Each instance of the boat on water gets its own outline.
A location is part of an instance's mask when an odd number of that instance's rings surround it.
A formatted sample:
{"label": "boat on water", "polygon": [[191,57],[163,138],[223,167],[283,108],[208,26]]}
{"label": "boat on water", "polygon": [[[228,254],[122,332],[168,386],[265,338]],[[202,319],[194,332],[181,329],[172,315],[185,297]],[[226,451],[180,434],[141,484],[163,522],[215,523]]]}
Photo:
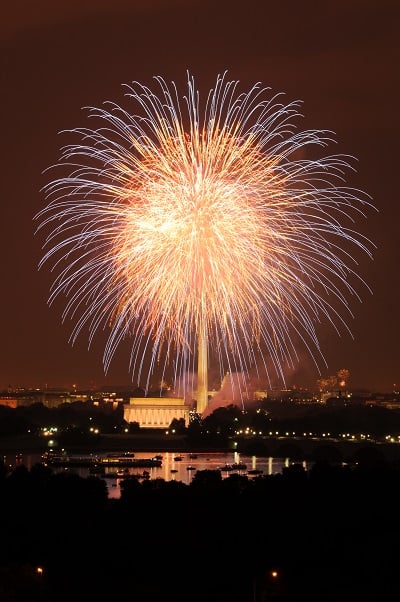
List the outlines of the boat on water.
{"label": "boat on water", "polygon": [[49,466],[60,467],[88,467],[91,472],[101,473],[107,467],[123,467],[141,468],[162,467],[162,460],[154,457],[150,458],[136,458],[129,454],[124,454],[118,455],[114,454],[110,454],[106,456],[99,456],[95,455],[83,456],[71,454],[63,454],[59,455],[51,453],[42,455],[42,463]]}
{"label": "boat on water", "polygon": [[237,463],[229,464],[226,464],[219,468],[219,470],[224,471],[246,471],[247,469],[247,465],[241,462]]}
{"label": "boat on water", "polygon": [[132,458],[124,456],[110,458],[106,457],[101,458],[101,463],[106,466],[111,466],[134,467],[162,467],[162,460],[155,457],[147,458]]}
{"label": "boat on water", "polygon": [[129,457],[131,458],[135,457],[135,453],[131,451],[125,451],[127,452],[109,453],[108,452],[107,457],[110,458]]}
{"label": "boat on water", "polygon": [[124,470],[122,470],[115,472],[106,472],[100,476],[106,479],[120,480],[129,479],[150,479],[150,472],[144,469],[142,473],[135,473],[129,472],[129,468]]}

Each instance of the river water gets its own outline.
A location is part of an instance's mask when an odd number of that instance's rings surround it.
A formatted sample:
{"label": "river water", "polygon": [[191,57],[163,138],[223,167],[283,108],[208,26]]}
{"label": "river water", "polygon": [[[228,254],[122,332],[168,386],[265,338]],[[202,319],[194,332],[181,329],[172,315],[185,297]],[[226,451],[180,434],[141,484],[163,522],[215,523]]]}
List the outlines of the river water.
{"label": "river water", "polygon": [[[283,469],[295,463],[288,458],[259,457],[242,455],[237,452],[201,452],[193,454],[177,452],[159,452],[149,451],[147,452],[135,452],[134,457],[138,459],[151,458],[158,456],[162,459],[162,466],[147,468],[128,468],[129,473],[143,476],[143,469],[149,473],[148,478],[152,479],[161,478],[166,481],[177,480],[189,485],[197,470],[221,470],[222,479],[234,473],[245,475],[252,479],[259,475],[271,475],[281,473]],[[23,464],[30,470],[32,466],[41,461],[41,454],[10,454],[4,457],[5,464],[13,468],[19,464]],[[115,477],[116,467],[106,467],[104,475],[97,475],[106,480],[109,498],[120,498],[120,479]],[[89,469],[84,467],[75,467],[71,470],[85,478],[90,474]],[[226,470],[225,465],[240,464],[245,465],[245,468],[233,470]],[[108,455],[112,453],[116,455],[123,455],[122,452],[109,452],[102,454],[96,454],[96,456]],[[307,471],[312,463],[303,461],[302,465]],[[66,470],[65,468],[54,468],[54,473]],[[255,474],[248,473],[255,470],[261,471]]]}

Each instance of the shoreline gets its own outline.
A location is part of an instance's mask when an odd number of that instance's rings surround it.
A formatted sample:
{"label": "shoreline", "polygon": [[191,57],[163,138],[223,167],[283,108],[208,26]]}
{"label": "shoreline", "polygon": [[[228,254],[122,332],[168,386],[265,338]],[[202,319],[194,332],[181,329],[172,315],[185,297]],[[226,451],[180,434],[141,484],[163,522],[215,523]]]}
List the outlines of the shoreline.
{"label": "shoreline", "polygon": [[102,451],[119,451],[124,452],[133,451],[146,451],[150,449],[161,452],[175,451],[180,452],[220,452],[231,451],[229,444],[208,444],[210,445],[188,443],[186,435],[178,435],[166,436],[165,434],[142,433],[131,435],[101,435],[92,439],[58,442],[54,440],[54,445],[49,445],[51,439],[30,435],[26,435],[11,437],[0,437],[0,456],[10,452],[43,453],[50,449],[65,449],[71,453],[80,453]]}
{"label": "shoreline", "polygon": [[385,463],[400,465],[400,443],[390,443],[367,441],[344,441],[305,439],[287,439],[268,437],[263,437],[252,440],[245,438],[230,439],[214,437],[208,441],[206,437],[196,441],[189,440],[185,434],[166,435],[164,431],[159,434],[152,432],[116,435],[112,434],[81,438],[53,440],[31,434],[12,437],[0,437],[0,457],[15,453],[43,454],[50,449],[63,450],[70,454],[80,454],[110,452],[145,452],[151,450],[156,453],[168,452],[187,453],[215,452],[226,453],[236,451],[245,455],[261,457],[289,458],[293,461],[311,460],[332,463],[347,463],[383,465]]}

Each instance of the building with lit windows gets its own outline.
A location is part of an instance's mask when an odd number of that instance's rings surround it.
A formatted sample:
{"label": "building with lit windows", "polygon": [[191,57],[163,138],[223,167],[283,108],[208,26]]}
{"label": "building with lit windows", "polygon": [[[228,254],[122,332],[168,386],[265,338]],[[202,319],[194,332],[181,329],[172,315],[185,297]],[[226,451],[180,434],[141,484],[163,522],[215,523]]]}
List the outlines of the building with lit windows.
{"label": "building with lit windows", "polygon": [[188,426],[191,407],[185,403],[184,398],[141,398],[133,397],[129,399],[129,404],[124,404],[124,420],[129,423],[138,423],[141,428],[160,428],[164,429],[168,428],[174,419],[178,420],[183,419],[186,427]]}

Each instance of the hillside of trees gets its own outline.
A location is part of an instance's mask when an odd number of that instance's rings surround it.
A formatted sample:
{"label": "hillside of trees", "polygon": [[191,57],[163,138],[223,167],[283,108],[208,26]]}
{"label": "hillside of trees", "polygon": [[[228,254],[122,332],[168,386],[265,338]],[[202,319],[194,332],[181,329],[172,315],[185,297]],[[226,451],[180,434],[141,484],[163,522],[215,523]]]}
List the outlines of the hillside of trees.
{"label": "hillside of trees", "polygon": [[126,479],[121,485],[121,499],[108,499],[106,483],[99,477],[82,478],[71,472],[56,474],[39,463],[28,471],[22,464],[10,472],[3,464],[0,471],[0,599],[5,602],[78,602],[97,600],[159,602],[251,602],[275,600],[290,602],[367,602],[398,599],[400,595],[397,546],[400,529],[397,506],[400,471],[398,467],[337,467],[317,462],[308,473],[297,463],[284,469],[282,474],[253,478],[237,475],[222,479],[219,471],[197,471],[190,485],[175,481]]}

